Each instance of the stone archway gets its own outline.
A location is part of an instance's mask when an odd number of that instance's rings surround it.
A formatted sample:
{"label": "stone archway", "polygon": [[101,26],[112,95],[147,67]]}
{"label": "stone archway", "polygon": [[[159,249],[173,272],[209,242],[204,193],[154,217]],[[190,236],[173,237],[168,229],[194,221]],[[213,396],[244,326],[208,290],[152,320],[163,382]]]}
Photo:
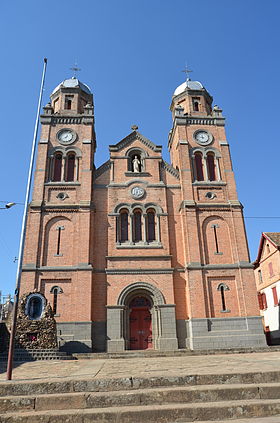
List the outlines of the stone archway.
{"label": "stone archway", "polygon": [[131,310],[130,306],[134,298],[139,297],[146,298],[150,303],[149,311],[151,315],[151,321],[152,343],[153,349],[164,350],[176,350],[178,346],[176,331],[175,308],[175,304],[167,304],[163,295],[157,287],[149,283],[143,282],[136,282],[125,287],[120,294],[116,305],[107,305],[107,352],[120,352],[130,348],[130,323],[129,321]]}
{"label": "stone archway", "polygon": [[[132,349],[131,340],[131,332],[130,321],[132,310],[130,305],[134,298],[139,297],[145,298],[149,301],[151,305],[149,310],[151,317],[151,328],[152,338],[151,342],[154,349],[158,349],[158,341],[160,334],[160,311],[159,306],[165,304],[165,299],[163,295],[159,289],[153,285],[146,282],[136,282],[124,288],[120,295],[118,299],[118,304],[124,307],[123,312],[123,335],[125,343],[125,349]],[[144,330],[146,329],[140,325],[139,330]],[[147,349],[142,347],[141,349]]]}

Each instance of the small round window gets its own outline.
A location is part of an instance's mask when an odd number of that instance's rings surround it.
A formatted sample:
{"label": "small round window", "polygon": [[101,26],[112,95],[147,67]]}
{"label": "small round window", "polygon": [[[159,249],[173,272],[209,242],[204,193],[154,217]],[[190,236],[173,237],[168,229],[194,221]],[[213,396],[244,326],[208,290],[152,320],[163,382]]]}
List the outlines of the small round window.
{"label": "small round window", "polygon": [[39,294],[32,294],[27,298],[25,314],[32,320],[39,320],[42,316],[45,306],[45,301],[43,296]]}

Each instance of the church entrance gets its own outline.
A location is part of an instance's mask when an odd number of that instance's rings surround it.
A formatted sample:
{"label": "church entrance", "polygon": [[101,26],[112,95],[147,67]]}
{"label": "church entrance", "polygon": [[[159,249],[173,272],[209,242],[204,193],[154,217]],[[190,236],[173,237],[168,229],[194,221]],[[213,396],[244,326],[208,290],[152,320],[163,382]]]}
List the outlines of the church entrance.
{"label": "church entrance", "polygon": [[142,350],[149,349],[153,348],[152,335],[152,316],[150,310],[152,306],[149,300],[145,297],[141,296],[136,296],[138,297],[133,298],[129,305],[130,314],[129,315],[129,331],[130,335],[129,340],[129,350]]}

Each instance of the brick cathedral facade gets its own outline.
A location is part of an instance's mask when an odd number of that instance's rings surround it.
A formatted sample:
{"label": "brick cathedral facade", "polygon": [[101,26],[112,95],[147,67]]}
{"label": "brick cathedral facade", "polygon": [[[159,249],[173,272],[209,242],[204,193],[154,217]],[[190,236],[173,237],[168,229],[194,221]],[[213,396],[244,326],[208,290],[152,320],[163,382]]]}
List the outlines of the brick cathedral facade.
{"label": "brick cathedral facade", "polygon": [[41,117],[42,128],[39,142],[33,194],[29,212],[22,278],[22,293],[35,290],[44,294],[52,306],[57,324],[60,347],[73,351],[99,351],[118,352],[126,350],[153,349],[161,350],[252,347],[265,345],[257,301],[253,267],[250,262],[241,204],[238,200],[222,110],[217,106],[212,107],[212,98],[200,82],[188,80],[176,89],[171,101],[172,123],[168,144],[172,165],[162,159],[162,149],[135,129],[126,137],[109,148],[109,159],[97,169],[94,164],[96,145],[93,96],[89,87],[73,77],[64,81],[52,92],[50,102],[44,108]]}

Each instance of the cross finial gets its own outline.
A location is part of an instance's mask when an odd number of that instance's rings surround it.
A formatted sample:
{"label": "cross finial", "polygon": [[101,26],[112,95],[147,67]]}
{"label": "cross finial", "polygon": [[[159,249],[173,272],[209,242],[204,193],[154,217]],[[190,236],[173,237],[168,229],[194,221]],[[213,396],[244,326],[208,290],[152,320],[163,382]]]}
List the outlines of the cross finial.
{"label": "cross finial", "polygon": [[190,80],[189,75],[192,71],[193,70],[188,69],[187,63],[184,70],[181,71],[184,72],[186,75],[186,80],[189,81]]}
{"label": "cross finial", "polygon": [[71,71],[72,69],[74,73],[73,76],[75,78],[78,71],[82,71],[80,70],[82,69],[77,67],[77,63],[75,62],[74,66],[70,68]]}

